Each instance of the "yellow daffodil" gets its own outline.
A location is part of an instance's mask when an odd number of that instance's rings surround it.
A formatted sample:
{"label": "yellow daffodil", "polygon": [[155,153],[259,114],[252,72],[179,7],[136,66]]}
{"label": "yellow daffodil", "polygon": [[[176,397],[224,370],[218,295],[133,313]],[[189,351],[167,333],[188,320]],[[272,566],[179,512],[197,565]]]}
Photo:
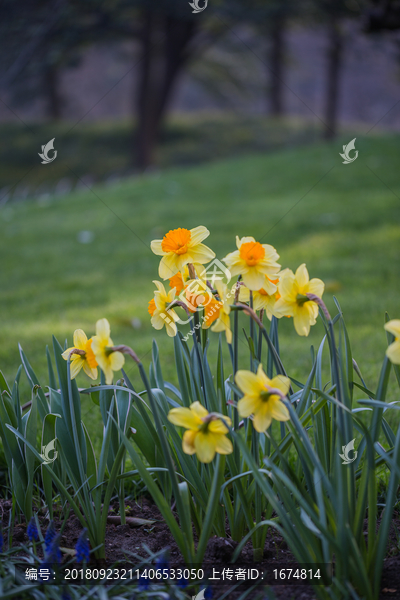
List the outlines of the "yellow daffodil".
{"label": "yellow daffodil", "polygon": [[159,276],[164,280],[172,277],[179,272],[182,272],[185,266],[189,263],[193,263],[206,264],[216,256],[210,248],[201,243],[210,234],[205,226],[199,226],[191,230],[180,228],[169,231],[162,240],[153,240],[151,243],[151,248],[154,253],[163,257],[160,262],[159,269]]}
{"label": "yellow daffodil", "polygon": [[390,321],[385,324],[384,328],[395,336],[395,341],[391,344],[389,346],[386,351],[386,355],[393,364],[400,364],[400,319],[396,319]]}
{"label": "yellow daffodil", "polygon": [[226,339],[228,344],[232,344],[232,334],[230,326],[230,316],[231,309],[229,304],[231,293],[225,283],[219,280],[216,280],[215,285],[220,300],[213,298],[210,303],[206,304],[204,308],[205,311],[202,328],[207,329],[213,323],[215,324],[211,327],[211,331],[216,332],[220,332],[225,331]]}
{"label": "yellow daffodil", "polygon": [[97,368],[98,364],[92,349],[92,338],[88,339],[83,330],[79,329],[74,331],[73,340],[74,346],[68,349],[62,353],[62,357],[67,361],[72,350],[77,349],[85,352],[82,354],[72,354],[70,364],[70,373],[71,379],[74,379],[78,374],[82,368],[87,375],[92,379],[97,379]]}
{"label": "yellow daffodil", "polygon": [[[244,394],[243,398],[238,401],[238,411],[240,416],[244,417],[248,417],[253,414],[253,425],[257,432],[264,432],[270,425],[273,419],[280,421],[284,421],[289,420],[289,412],[287,408],[281,400],[281,395],[286,396],[290,387],[290,382],[289,378],[279,375],[270,380],[266,375],[260,363],[256,374],[245,370],[238,370],[235,377],[236,383]],[[277,393],[278,389],[282,394]]]}
{"label": "yellow daffodil", "polygon": [[196,454],[201,463],[210,463],[214,458],[216,453],[223,454],[230,454],[233,450],[232,443],[226,436],[229,430],[223,422],[221,418],[230,426],[231,422],[230,418],[221,415],[217,413],[210,413],[198,402],[193,402],[189,408],[182,407],[170,410],[168,417],[169,421],[176,425],[186,428],[186,430],[183,436],[182,445],[183,451],[188,455]]}
{"label": "yellow daffodil", "polygon": [[[258,243],[253,237],[244,237],[240,239],[236,237],[237,250],[229,254],[223,259],[227,266],[232,276],[241,275],[244,283],[250,290],[258,290],[266,286],[265,276],[270,277],[272,280],[280,270],[280,265],[276,262],[279,257],[275,249],[271,245]],[[272,294],[272,288],[265,291]]]}
{"label": "yellow daffodil", "polygon": [[[276,302],[280,297],[277,286],[279,279],[272,280],[272,281],[265,277],[265,283],[263,288],[252,292],[253,296],[253,309],[257,311],[264,310],[269,320],[271,320],[273,315]],[[250,290],[244,286],[241,286],[239,294],[239,301],[248,303],[250,300]]]}
{"label": "yellow daffodil", "polygon": [[104,372],[107,386],[111,384],[113,379],[113,372],[119,370],[124,366],[125,358],[121,352],[112,350],[114,344],[110,336],[110,325],[107,319],[104,318],[97,321],[96,326],[96,336],[93,336],[92,349],[98,364]]}
{"label": "yellow daffodil", "polygon": [[173,337],[176,335],[177,331],[176,321],[180,319],[173,309],[167,309],[167,306],[174,301],[176,293],[176,287],[173,288],[167,293],[162,283],[158,281],[153,281],[157,288],[154,294],[154,298],[149,303],[148,311],[151,316],[151,323],[154,328],[158,330],[162,329],[165,325],[168,336]]}
{"label": "yellow daffodil", "polygon": [[295,274],[289,269],[285,269],[280,275],[278,290],[281,297],[276,303],[274,309],[274,313],[276,317],[289,316],[293,317],[296,331],[300,336],[309,336],[310,326],[315,324],[318,313],[318,307],[317,303],[309,299],[306,294],[311,293],[321,298],[324,291],[324,283],[319,279],[310,279],[305,263],[298,267]]}

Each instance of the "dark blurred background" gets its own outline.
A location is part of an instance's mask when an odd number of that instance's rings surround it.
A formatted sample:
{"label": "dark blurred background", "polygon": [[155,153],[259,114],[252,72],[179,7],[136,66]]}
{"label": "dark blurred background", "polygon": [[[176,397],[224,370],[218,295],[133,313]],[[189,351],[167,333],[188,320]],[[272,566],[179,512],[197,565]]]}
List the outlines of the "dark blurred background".
{"label": "dark blurred background", "polygon": [[365,130],[365,124],[398,130],[400,126],[400,110],[390,109],[398,101],[400,89],[399,54],[400,3],[396,0],[214,0],[195,0],[199,11],[195,13],[187,0],[43,0],[2,0],[0,7],[1,71],[0,131],[1,149],[0,185],[3,202],[12,197],[25,197],[34,192],[45,194],[51,181],[42,182],[37,172],[25,175],[36,151],[38,137],[44,142],[56,136],[56,145],[62,142],[71,172],[54,162],[52,183],[58,193],[68,192],[82,176],[84,184],[158,166],[193,163],[254,150],[267,150],[335,136],[339,127]]}

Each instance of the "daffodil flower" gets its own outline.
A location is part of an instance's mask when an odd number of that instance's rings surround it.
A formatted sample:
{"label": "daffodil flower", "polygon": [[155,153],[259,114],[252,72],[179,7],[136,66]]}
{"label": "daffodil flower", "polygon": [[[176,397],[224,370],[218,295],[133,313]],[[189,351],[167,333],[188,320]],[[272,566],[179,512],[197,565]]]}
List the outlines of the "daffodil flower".
{"label": "daffodil flower", "polygon": [[288,410],[282,401],[281,398],[287,395],[290,387],[290,382],[289,378],[279,375],[270,380],[266,375],[260,363],[256,374],[252,372],[244,370],[237,371],[235,378],[236,383],[244,395],[239,401],[237,406],[240,417],[247,417],[253,415],[253,425],[257,432],[263,432],[267,430],[273,419],[280,421],[286,421],[290,418]]}
{"label": "daffodil flower", "polygon": [[315,278],[310,280],[306,266],[304,263],[297,268],[295,275],[290,269],[285,269],[280,275],[278,290],[281,297],[276,303],[274,309],[274,313],[276,317],[289,316],[293,317],[296,331],[300,336],[309,336],[310,326],[315,325],[318,314],[318,304],[308,298],[306,294],[313,294],[321,298],[324,291],[324,283],[319,279]]}
{"label": "daffodil flower", "polygon": [[400,364],[400,319],[396,319],[388,322],[384,325],[384,328],[395,336],[395,341],[391,344],[389,346],[386,351],[386,355],[393,364]]}
{"label": "daffodil flower", "polygon": [[121,352],[113,350],[114,343],[110,337],[110,325],[107,319],[104,318],[97,321],[96,326],[96,336],[93,337],[92,348],[97,362],[103,371],[104,373],[107,385],[111,385],[113,378],[113,372],[119,370],[124,366],[125,358]]}
{"label": "daffodil flower", "polygon": [[236,243],[238,250],[229,254],[223,259],[227,266],[232,276],[241,275],[244,283],[249,289],[255,291],[267,286],[266,293],[274,293],[274,284],[269,284],[265,280],[265,276],[274,279],[280,270],[280,266],[276,261],[280,258],[273,246],[256,242],[253,237],[246,237],[240,238],[236,235]]}
{"label": "daffodil flower", "polygon": [[168,336],[173,337],[176,335],[177,331],[176,321],[180,319],[173,309],[166,308],[175,300],[176,288],[173,288],[167,293],[162,283],[158,281],[153,281],[157,288],[154,294],[154,298],[149,303],[148,311],[151,316],[151,323],[154,328],[158,330],[162,329],[165,325]]}
{"label": "daffodil flower", "polygon": [[211,302],[204,307],[205,311],[202,328],[206,329],[213,323],[215,324],[211,327],[211,331],[216,332],[220,332],[225,331],[226,339],[228,344],[232,344],[232,334],[230,324],[230,313],[231,309],[229,303],[229,298],[231,293],[224,281],[216,280],[215,285],[220,300],[213,299]]}
{"label": "daffodil flower", "polygon": [[166,234],[162,240],[153,240],[151,243],[151,248],[154,253],[163,257],[160,262],[159,269],[159,276],[164,280],[172,277],[183,270],[188,263],[193,263],[206,264],[215,257],[215,253],[205,245],[201,243],[210,233],[206,227],[199,226],[190,230],[182,228],[171,230]]}
{"label": "daffodil flower", "polygon": [[82,368],[87,375],[94,380],[98,377],[97,368],[98,364],[92,349],[92,338],[88,339],[84,331],[80,329],[74,331],[73,340],[74,346],[69,348],[62,353],[62,357],[66,360],[70,357],[70,353],[74,350],[79,350],[85,352],[82,354],[75,353],[71,355],[70,366],[70,375],[72,380],[78,375]]}
{"label": "daffodil flower", "polygon": [[210,413],[198,402],[193,402],[189,408],[184,407],[171,409],[168,415],[168,420],[174,424],[185,428],[186,430],[183,436],[182,445],[183,451],[188,455],[196,454],[200,462],[205,463],[210,463],[214,458],[216,453],[223,454],[231,454],[233,450],[232,442],[225,436],[229,431],[222,419],[230,426],[231,422],[230,418],[216,413]]}
{"label": "daffodil flower", "polygon": [[[274,315],[275,304],[280,297],[277,286],[279,279],[269,280],[266,276],[263,288],[252,292],[253,298],[253,309],[256,311],[264,310],[269,320],[271,320]],[[250,290],[244,286],[241,286],[239,293],[239,301],[248,303],[250,300]]]}

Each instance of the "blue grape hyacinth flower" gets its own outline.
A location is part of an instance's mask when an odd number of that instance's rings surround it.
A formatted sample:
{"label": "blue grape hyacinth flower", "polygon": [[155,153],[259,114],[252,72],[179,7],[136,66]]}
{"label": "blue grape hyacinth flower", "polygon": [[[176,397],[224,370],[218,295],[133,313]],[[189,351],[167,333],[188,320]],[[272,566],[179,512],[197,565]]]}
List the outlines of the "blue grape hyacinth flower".
{"label": "blue grape hyacinth flower", "polygon": [[46,555],[46,562],[51,563],[60,564],[62,559],[62,554],[59,546],[60,544],[61,538],[60,534],[56,535],[55,535],[52,541],[47,554]]}
{"label": "blue grape hyacinth flower", "polygon": [[87,535],[87,530],[88,529],[84,528],[81,533],[78,539],[75,547],[76,553],[76,563],[80,563],[84,561],[88,562],[90,554],[90,548],[89,541]]}
{"label": "blue grape hyacinth flower", "polygon": [[0,553],[2,553],[4,548],[4,540],[2,526],[1,521],[0,524]]}
{"label": "blue grape hyacinth flower", "polygon": [[32,542],[33,540],[38,541],[39,539],[39,535],[35,519],[34,517],[31,517],[27,529],[27,534],[30,541]]}
{"label": "blue grape hyacinth flower", "polygon": [[44,540],[45,542],[45,554],[49,553],[54,539],[56,536],[56,532],[53,520],[51,520],[47,529],[46,532]]}

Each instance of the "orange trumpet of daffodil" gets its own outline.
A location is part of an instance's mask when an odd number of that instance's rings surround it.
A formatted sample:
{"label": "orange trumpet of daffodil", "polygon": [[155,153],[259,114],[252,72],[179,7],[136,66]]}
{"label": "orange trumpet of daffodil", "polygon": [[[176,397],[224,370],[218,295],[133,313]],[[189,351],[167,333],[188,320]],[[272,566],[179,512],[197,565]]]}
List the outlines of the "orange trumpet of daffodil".
{"label": "orange trumpet of daffodil", "polygon": [[249,289],[255,291],[267,286],[266,293],[273,293],[273,284],[266,282],[265,276],[274,279],[281,268],[277,261],[279,256],[273,246],[256,242],[253,237],[246,237],[240,238],[236,237],[237,250],[229,254],[223,259],[227,266],[232,276],[241,275],[244,283]]}
{"label": "orange trumpet of daffodil", "polygon": [[183,270],[188,263],[206,264],[215,257],[215,253],[201,242],[211,233],[202,225],[190,230],[182,228],[171,230],[166,234],[162,240],[153,240],[151,243],[151,248],[154,253],[163,257],[160,262],[159,269],[159,276],[164,280],[172,277]]}
{"label": "orange trumpet of daffodil", "polygon": [[252,372],[244,370],[237,371],[235,378],[236,383],[240,389],[244,394],[243,398],[239,400],[237,408],[240,416],[245,417],[253,416],[253,427],[260,433],[266,431],[271,424],[272,420],[283,421],[290,420],[289,411],[282,401],[281,398],[287,395],[290,387],[290,382],[289,378],[279,375],[270,380],[264,372],[260,363],[256,374]]}
{"label": "orange trumpet of daffodil", "polygon": [[230,426],[231,422],[230,418],[216,413],[209,413],[198,401],[191,404],[190,408],[183,407],[171,409],[168,415],[168,420],[174,424],[185,428],[186,430],[183,436],[182,445],[183,451],[187,454],[191,455],[196,453],[198,460],[203,463],[210,463],[214,458],[216,453],[223,454],[231,454],[233,450],[232,442],[225,436],[229,431],[222,419]]}
{"label": "orange trumpet of daffodil", "polygon": [[92,349],[92,338],[88,339],[85,333],[81,328],[74,331],[73,340],[74,346],[69,348],[62,353],[62,357],[67,361],[71,352],[75,349],[83,351],[85,354],[77,354],[75,353],[71,355],[70,366],[70,376],[72,380],[78,375],[82,368],[87,375],[94,380],[98,377],[97,368],[98,364]]}

